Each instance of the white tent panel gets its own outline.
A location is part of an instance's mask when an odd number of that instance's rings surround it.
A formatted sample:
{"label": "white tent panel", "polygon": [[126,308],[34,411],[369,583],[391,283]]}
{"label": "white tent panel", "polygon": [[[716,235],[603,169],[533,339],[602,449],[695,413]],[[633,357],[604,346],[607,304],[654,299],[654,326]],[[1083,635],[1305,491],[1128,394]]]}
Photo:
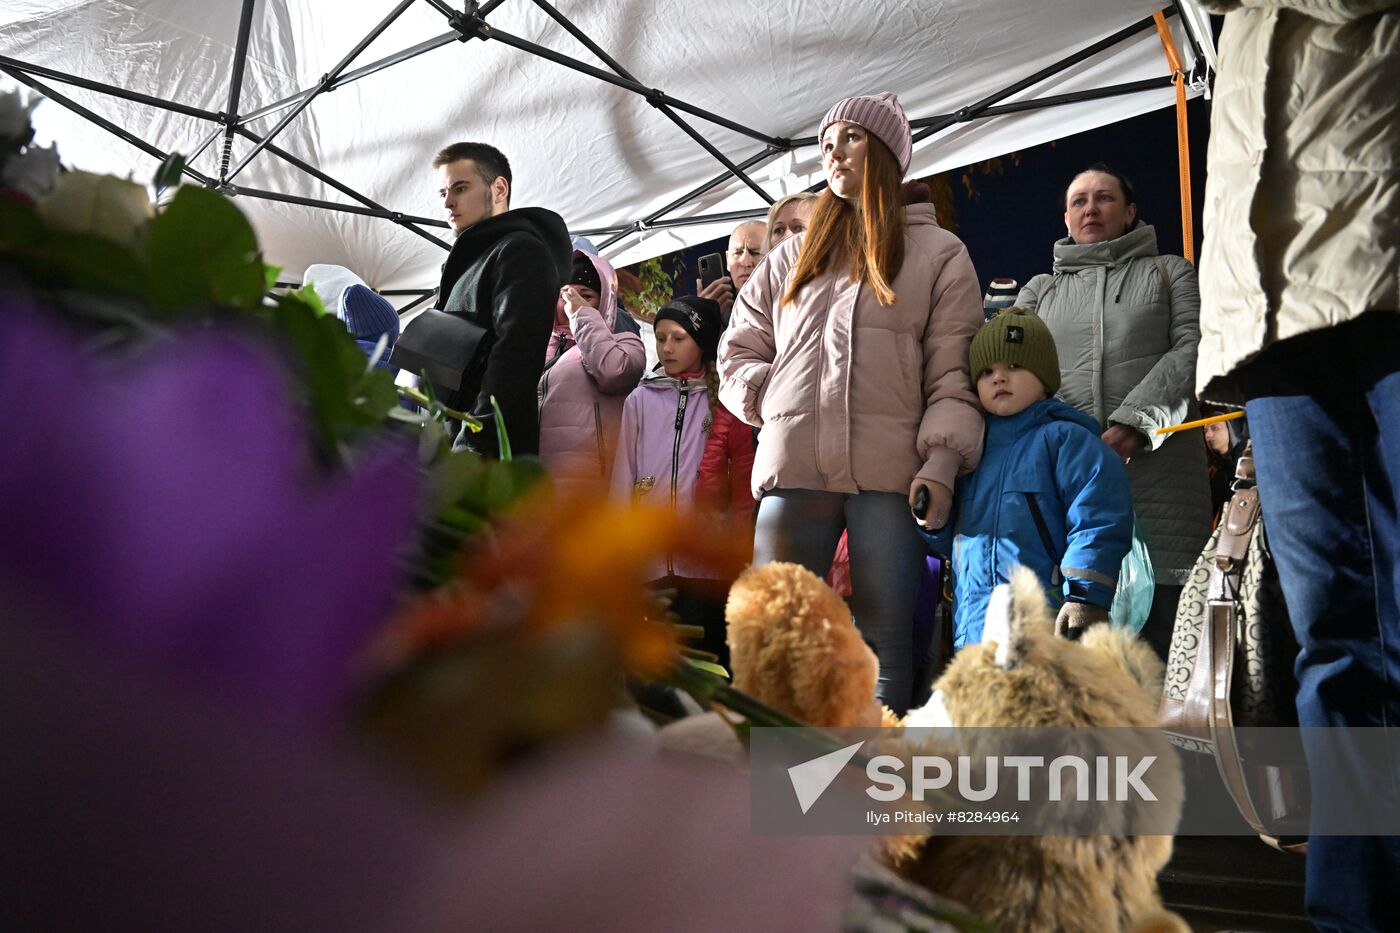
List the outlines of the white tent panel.
{"label": "white tent panel", "polygon": [[[912,118],[955,112],[1065,58],[1072,53],[1149,15],[1161,0],[1037,0],[1036,4],[957,0],[919,4],[878,0],[834,6],[797,2],[755,5],[749,0],[559,0],[554,6],[642,83],[756,131],[784,139],[814,136],[823,110],[843,95],[894,89]],[[646,217],[725,171],[722,165],[643,97],[504,43],[456,40],[317,97],[273,142],[359,193],[405,216],[441,217],[430,160],[439,147],[460,138],[493,142],[509,155],[515,177],[513,204],[550,206],[575,229],[620,227]],[[241,5],[227,0],[149,0],[131,3],[17,0],[0,11],[0,55],[219,114],[227,109]],[[294,278],[315,261],[345,264],[381,289],[432,287],[443,249],[388,220],[242,197],[270,260]],[[390,1],[260,0],[255,5],[239,108],[245,114],[314,86],[396,7]],[[917,145],[911,174],[926,174],[994,156],[1171,104],[1166,88],[957,124]],[[1157,34],[1149,29],[1002,102],[1021,101],[1165,76],[1168,71]],[[155,159],[51,101],[35,113],[41,135],[57,140],[66,164],[149,178]],[[193,153],[218,124],[40,78],[44,83],[162,150]],[[531,0],[507,0],[486,19],[490,26],[605,71],[607,67]],[[359,203],[264,150],[230,181],[234,185],[353,205]],[[412,4],[348,66],[352,70],[451,31],[442,13],[422,0]],[[704,223],[629,234],[606,251],[624,264],[724,234],[733,223]],[[815,146],[769,156],[749,172],[771,197],[820,182]],[[766,202],[733,178],[667,217],[675,218],[760,208]],[[735,163],[762,152],[766,143],[694,115],[680,115]],[[199,172],[219,178],[224,156],[221,137],[190,163]],[[237,166],[255,143],[235,136],[229,162]],[[1188,68],[1193,61],[1183,23],[1171,19]],[[260,135],[273,127],[286,107],[249,124]],[[450,242],[445,227],[426,230]]]}

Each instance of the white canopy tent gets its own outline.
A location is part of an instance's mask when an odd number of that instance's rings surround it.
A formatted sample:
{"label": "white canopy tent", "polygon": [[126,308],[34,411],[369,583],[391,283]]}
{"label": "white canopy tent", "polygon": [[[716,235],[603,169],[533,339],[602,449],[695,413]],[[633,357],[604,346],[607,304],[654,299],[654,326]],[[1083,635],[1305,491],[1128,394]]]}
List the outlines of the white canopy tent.
{"label": "white canopy tent", "polygon": [[[257,228],[267,256],[292,281],[312,262],[343,264],[391,295],[432,289],[449,239],[430,159],[448,141],[491,141],[509,156],[515,177],[512,206],[541,205],[559,211],[573,231],[590,235],[608,257],[623,265],[723,235],[742,217],[760,215],[773,198],[822,183],[814,136],[824,109],[845,95],[894,90],[916,126],[911,175],[921,177],[1172,105],[1171,73],[1151,16],[1163,0],[851,0],[843,5],[745,0],[497,0],[455,6],[436,0],[132,0],[8,0],[0,14],[0,70],[51,99],[34,114],[40,138],[53,138],[69,166],[148,179],[165,153],[185,153],[189,178],[237,197]],[[1163,8],[1196,94],[1214,58],[1207,18],[1188,0]]]}

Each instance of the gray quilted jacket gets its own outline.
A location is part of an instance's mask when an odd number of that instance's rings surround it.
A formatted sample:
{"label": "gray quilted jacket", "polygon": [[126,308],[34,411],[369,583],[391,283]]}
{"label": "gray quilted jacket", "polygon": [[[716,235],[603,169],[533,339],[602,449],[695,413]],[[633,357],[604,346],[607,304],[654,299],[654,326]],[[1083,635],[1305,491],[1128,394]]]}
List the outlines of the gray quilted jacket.
{"label": "gray quilted jacket", "polygon": [[1134,428],[1149,438],[1151,446],[1133,458],[1127,469],[1136,514],[1159,584],[1183,584],[1210,533],[1210,492],[1202,440],[1199,430],[1158,436],[1155,429],[1195,418],[1194,382],[1199,334],[1199,298],[1195,269],[1181,256],[1158,256],[1155,229],[1142,223],[1115,240],[1080,245],[1065,237],[1054,245],[1054,275],[1037,275],[1021,290],[1016,304],[1035,309],[1054,335],[1063,378],[1059,398],[1094,417],[1103,429],[1114,423]]}

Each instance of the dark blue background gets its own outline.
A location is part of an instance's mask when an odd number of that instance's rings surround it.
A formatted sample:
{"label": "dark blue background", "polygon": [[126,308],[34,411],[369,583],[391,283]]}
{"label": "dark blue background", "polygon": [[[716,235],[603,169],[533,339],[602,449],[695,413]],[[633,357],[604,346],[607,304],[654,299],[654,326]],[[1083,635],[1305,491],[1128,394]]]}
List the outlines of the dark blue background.
{"label": "dark blue background", "polygon": [[[1175,108],[1171,107],[1021,151],[1018,165],[1003,157],[1003,175],[974,174],[975,195],[970,199],[961,182],[962,170],[950,172],[955,216],[939,220],[965,241],[984,290],[993,277],[1013,277],[1022,285],[1035,274],[1051,271],[1053,241],[1066,235],[1063,217],[1063,192],[1077,171],[1103,160],[1131,180],[1137,191],[1138,216],[1156,228],[1160,252],[1181,255],[1182,246]],[[1190,143],[1196,252],[1199,256],[1209,104],[1201,97],[1187,102]],[[665,257],[666,268],[677,273],[677,294],[693,293],[698,256],[727,249],[727,238],[719,239]]]}

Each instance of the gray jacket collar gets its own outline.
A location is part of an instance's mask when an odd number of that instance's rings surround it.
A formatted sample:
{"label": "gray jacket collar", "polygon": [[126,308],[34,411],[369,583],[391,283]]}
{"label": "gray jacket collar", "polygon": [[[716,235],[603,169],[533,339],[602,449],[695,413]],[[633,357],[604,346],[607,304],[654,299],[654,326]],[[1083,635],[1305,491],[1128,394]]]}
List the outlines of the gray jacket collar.
{"label": "gray jacket collar", "polygon": [[1158,255],[1157,240],[1154,227],[1139,221],[1134,228],[1117,238],[1096,243],[1078,244],[1068,237],[1055,242],[1053,272],[1058,273],[1073,273],[1095,266],[1114,266],[1138,257],[1153,257]]}

